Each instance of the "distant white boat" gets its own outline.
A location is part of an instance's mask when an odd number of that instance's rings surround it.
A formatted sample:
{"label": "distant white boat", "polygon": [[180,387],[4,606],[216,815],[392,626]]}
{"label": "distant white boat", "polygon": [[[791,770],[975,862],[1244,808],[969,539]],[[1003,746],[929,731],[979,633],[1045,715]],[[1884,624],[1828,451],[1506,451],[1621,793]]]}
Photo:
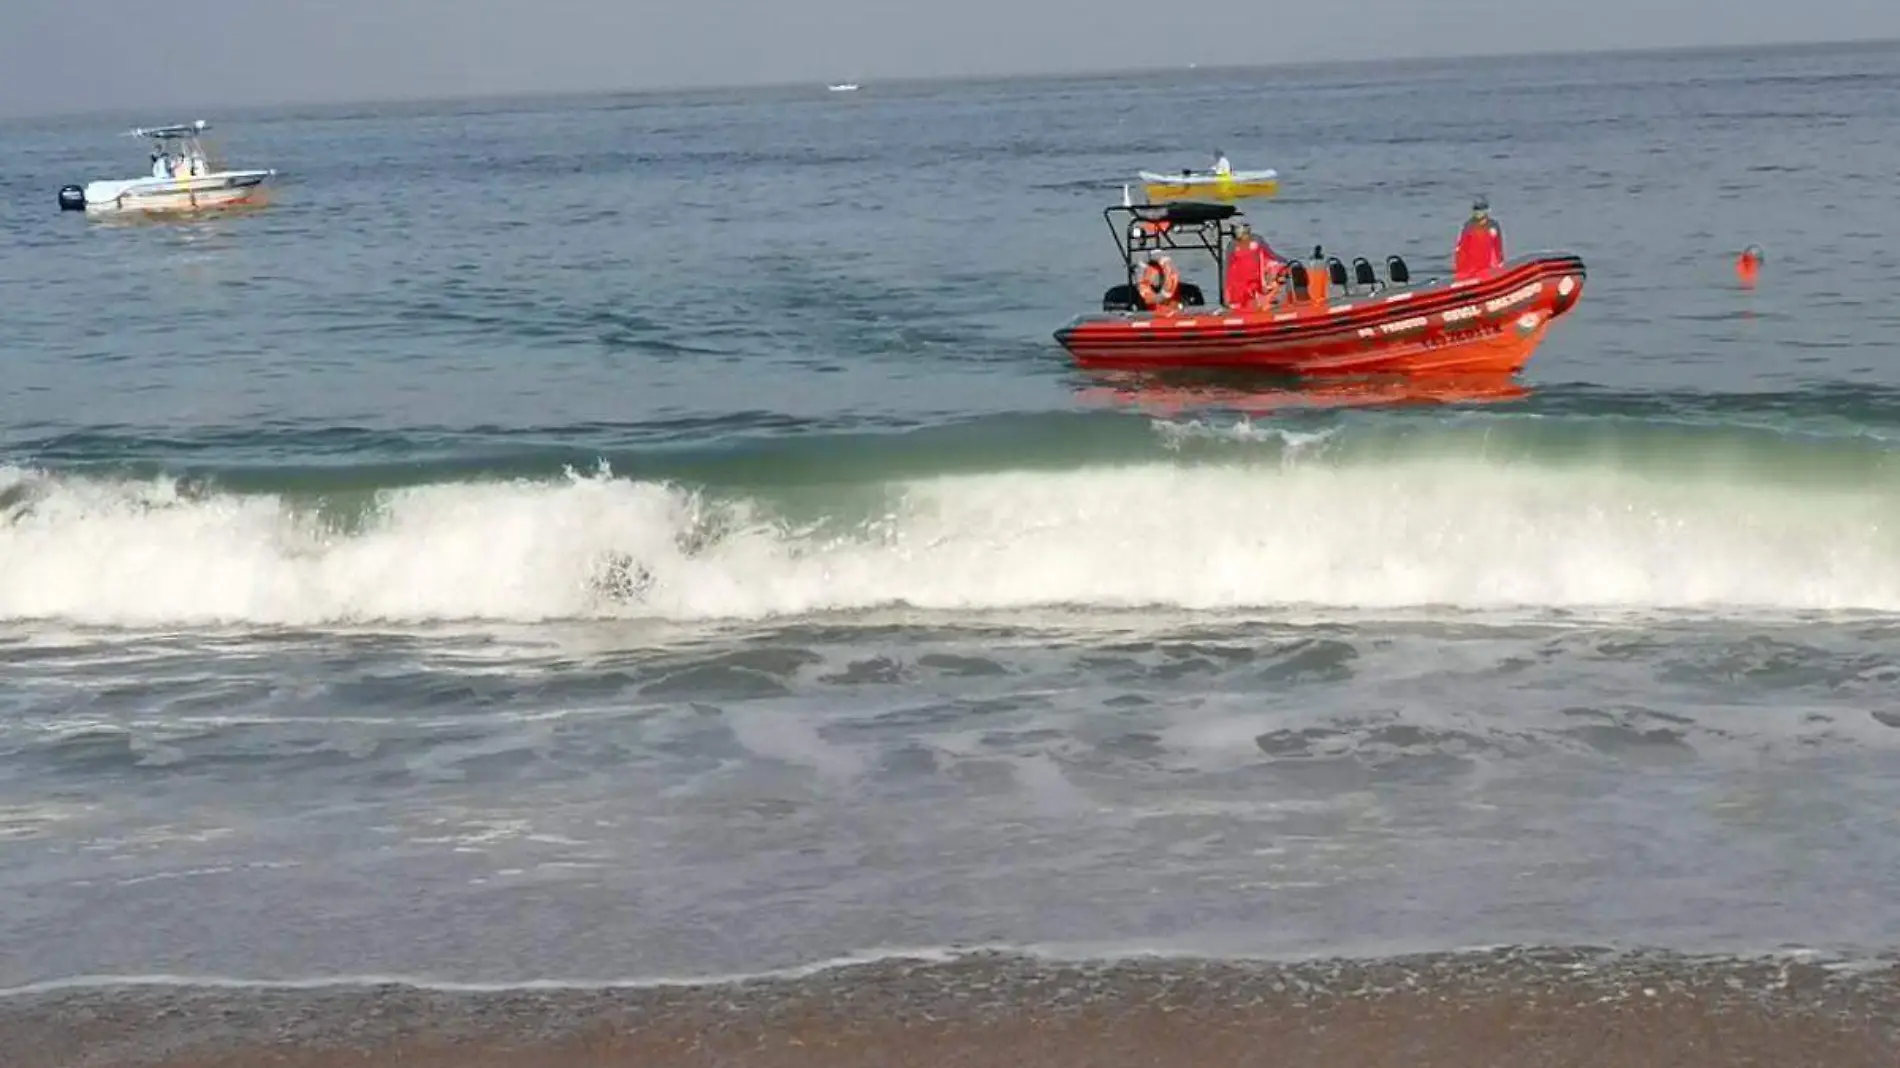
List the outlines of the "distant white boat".
{"label": "distant white boat", "polygon": [[840,83],[838,84],[832,84],[828,86],[829,91],[834,92],[849,92],[858,90],[861,86],[857,83]]}
{"label": "distant white boat", "polygon": [[129,131],[128,136],[145,137],[153,142],[153,173],[144,177],[94,181],[84,185],[65,185],[59,192],[60,209],[98,214],[141,213],[159,214],[190,213],[249,205],[261,201],[264,183],[277,172],[270,169],[214,169],[198,137],[209,126],[202,118],[192,123]]}

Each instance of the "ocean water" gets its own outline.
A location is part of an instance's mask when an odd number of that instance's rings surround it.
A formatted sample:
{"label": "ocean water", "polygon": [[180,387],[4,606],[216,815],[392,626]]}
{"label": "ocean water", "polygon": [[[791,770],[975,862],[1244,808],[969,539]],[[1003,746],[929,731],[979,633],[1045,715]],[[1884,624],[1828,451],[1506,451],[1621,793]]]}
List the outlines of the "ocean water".
{"label": "ocean water", "polygon": [[[1385,954],[1496,943],[1613,944],[1735,954],[1799,946],[1861,956],[1900,947],[1900,839],[1900,312],[1891,298],[1900,133],[1900,47],[1874,46],[1137,75],[363,107],[208,115],[230,160],[283,172],[265,212],[197,224],[107,225],[57,211],[59,185],[135,172],[145,154],[121,129],[197,116],[114,114],[11,123],[0,181],[0,927],[0,988],[103,975],[295,980],[380,975],[495,983],[748,973],[900,947],[997,945],[1099,957],[1146,949],[1233,955]],[[1588,289],[1509,394],[1472,397],[1082,375],[1050,332],[1099,300],[1117,261],[1100,213],[1137,169],[1200,165],[1213,148],[1283,173],[1283,195],[1248,212],[1273,244],[1441,269],[1472,193],[1487,193],[1512,249],[1571,248],[1590,264]],[[1736,285],[1732,255],[1752,242],[1768,254],[1759,288]]]}

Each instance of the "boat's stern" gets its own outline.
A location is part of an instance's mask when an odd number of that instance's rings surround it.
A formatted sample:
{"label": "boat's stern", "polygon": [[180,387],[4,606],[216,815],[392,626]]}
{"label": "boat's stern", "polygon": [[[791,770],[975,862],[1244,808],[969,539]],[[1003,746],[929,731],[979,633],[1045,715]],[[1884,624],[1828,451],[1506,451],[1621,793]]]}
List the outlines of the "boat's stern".
{"label": "boat's stern", "polygon": [[1053,335],[1058,344],[1073,356],[1084,357],[1093,347],[1090,343],[1092,339],[1100,339],[1104,334],[1127,329],[1131,318],[1128,314],[1094,312],[1079,315],[1054,331]]}
{"label": "boat's stern", "polygon": [[123,195],[149,179],[141,179],[125,180],[100,180],[91,182],[85,185],[83,191],[83,206],[112,205]]}

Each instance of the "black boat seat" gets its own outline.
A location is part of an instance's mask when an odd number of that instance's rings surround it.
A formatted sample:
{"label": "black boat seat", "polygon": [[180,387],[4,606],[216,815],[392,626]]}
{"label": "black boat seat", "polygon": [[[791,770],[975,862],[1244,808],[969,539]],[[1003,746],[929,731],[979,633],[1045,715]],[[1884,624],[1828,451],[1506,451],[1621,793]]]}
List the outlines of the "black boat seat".
{"label": "black boat seat", "polygon": [[1411,276],[1407,265],[1401,256],[1395,254],[1387,257],[1388,269],[1388,276],[1391,282],[1396,285],[1403,285],[1409,283]]}
{"label": "black boat seat", "polygon": [[1329,257],[1327,261],[1329,275],[1332,285],[1342,292],[1349,292],[1349,275],[1345,264],[1335,257]]}
{"label": "black boat seat", "polygon": [[1311,293],[1309,276],[1306,266],[1298,261],[1289,265],[1287,272],[1288,283],[1295,300],[1302,303],[1309,301]]}
{"label": "black boat seat", "polygon": [[1364,256],[1354,257],[1353,268],[1356,281],[1359,286],[1370,292],[1382,288],[1372,265]]}

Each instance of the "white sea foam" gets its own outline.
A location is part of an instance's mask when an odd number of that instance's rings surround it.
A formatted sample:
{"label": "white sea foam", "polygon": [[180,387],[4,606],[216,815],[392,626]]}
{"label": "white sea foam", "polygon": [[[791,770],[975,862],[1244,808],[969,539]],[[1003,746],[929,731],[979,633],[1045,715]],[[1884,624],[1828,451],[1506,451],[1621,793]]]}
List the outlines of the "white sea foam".
{"label": "white sea foam", "polygon": [[941,611],[1064,605],[1195,610],[1298,606],[1381,609],[1532,606],[1736,610],[1900,610],[1900,508],[1888,489],[1754,484],[1734,472],[1643,474],[1606,463],[1553,466],[1444,455],[1377,465],[1132,465],[929,477],[893,484],[891,513],[843,532],[790,525],[757,500],[712,501],[681,487],[595,475],[540,482],[449,483],[385,491],[363,521],[342,528],[273,495],[189,494],[173,481],[116,481],[0,468],[0,618],[136,625],[239,623],[299,624],[647,616],[684,621],[907,606]]}
{"label": "white sea foam", "polygon": [[[1386,940],[1318,949],[1269,953],[1236,953],[1230,945],[1197,944],[1194,939],[1081,943],[987,944],[869,950],[787,967],[744,972],[609,979],[565,978],[462,982],[418,975],[367,974],[275,979],[254,979],[213,975],[141,974],[72,976],[0,989],[0,1000],[93,990],[168,989],[242,991],[323,991],[395,985],[443,993],[488,994],[544,991],[639,990],[735,985],[743,983],[796,981],[847,969],[883,964],[943,965],[989,954],[1053,964],[1112,964],[1128,962],[1215,961],[1236,964],[1318,964],[1386,959],[1407,955],[1478,955],[1510,951],[1511,944],[1476,942],[1446,946],[1422,940],[1407,944]],[[1719,953],[1688,954],[1686,959],[1708,962],[1770,962],[1814,964],[1842,976],[1877,972],[1892,965],[1889,957],[1777,944]],[[1575,972],[1596,965],[1615,966],[1618,950],[1584,950],[1585,959],[1569,966]]]}

